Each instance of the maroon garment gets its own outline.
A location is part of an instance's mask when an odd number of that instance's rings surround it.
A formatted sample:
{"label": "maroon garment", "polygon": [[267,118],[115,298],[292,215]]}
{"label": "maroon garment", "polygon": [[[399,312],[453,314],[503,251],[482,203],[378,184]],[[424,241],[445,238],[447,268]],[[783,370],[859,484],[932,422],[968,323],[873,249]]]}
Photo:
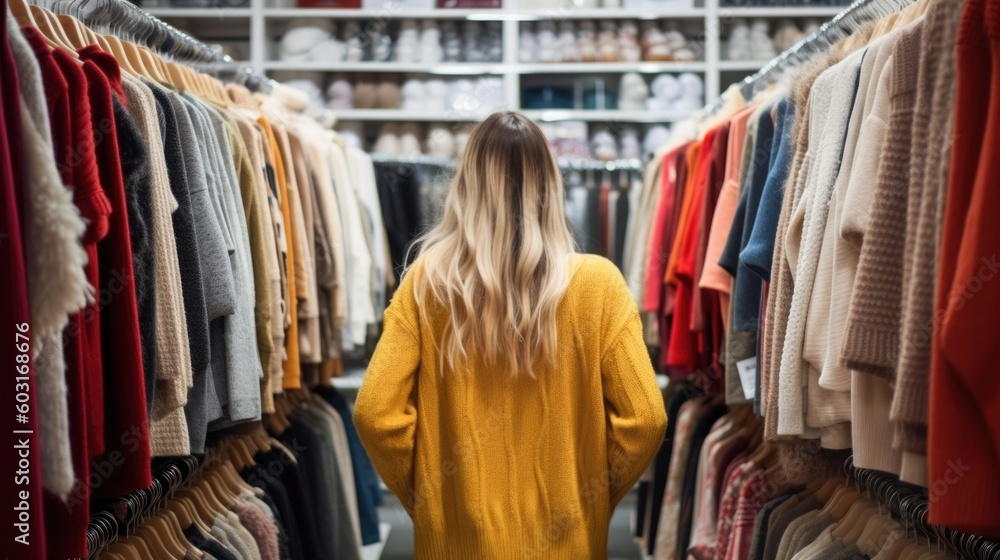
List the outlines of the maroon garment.
{"label": "maroon garment", "polygon": [[[15,384],[8,389],[8,424],[4,428],[2,445],[9,460],[3,486],[6,519],[3,525],[4,550],[13,557],[28,560],[46,559],[46,545],[39,445],[35,412],[34,372],[30,354],[35,342],[30,326],[26,272],[20,219],[24,170],[20,147],[22,139],[19,86],[15,63],[7,38],[7,12],[5,3],[0,18],[0,91],[3,101],[0,113],[0,195],[0,271],[0,286],[6,303],[0,309],[0,321],[11,340],[0,349],[0,359],[13,375],[6,380]],[[15,414],[24,414],[24,424]]]}
{"label": "maroon garment", "polygon": [[[95,304],[72,316],[63,333],[71,452],[76,481],[65,503],[51,494],[45,493],[45,529],[47,534],[60,536],[48,543],[48,552],[52,558],[86,557],[85,533],[89,515],[91,447],[88,442],[91,423],[103,422],[103,406],[95,410],[88,405],[92,392],[87,388],[96,379],[97,387],[101,387],[102,370],[88,370],[90,345],[87,340],[87,316],[93,318],[97,309]],[[106,232],[110,206],[104,198],[98,180],[89,120],[89,106],[85,95],[80,95],[80,78],[69,80],[63,73],[54,53],[50,50],[36,29],[26,26],[21,30],[34,51],[41,70],[50,120],[56,163],[64,183],[74,188],[74,201],[89,224],[83,243],[96,273],[96,240]],[[75,118],[85,112],[86,121],[82,130],[75,125]],[[101,430],[94,430],[103,437],[103,425]]]}
{"label": "maroon garment", "polygon": [[98,243],[101,338],[104,372],[104,401],[110,405],[105,412],[105,453],[98,461],[107,461],[116,466],[114,475],[92,489],[95,497],[110,497],[134,492],[151,486],[149,434],[137,303],[128,218],[128,211],[118,146],[112,94],[120,91],[120,68],[111,55],[90,49],[81,52],[82,68],[86,76],[100,180],[112,208],[107,235]]}

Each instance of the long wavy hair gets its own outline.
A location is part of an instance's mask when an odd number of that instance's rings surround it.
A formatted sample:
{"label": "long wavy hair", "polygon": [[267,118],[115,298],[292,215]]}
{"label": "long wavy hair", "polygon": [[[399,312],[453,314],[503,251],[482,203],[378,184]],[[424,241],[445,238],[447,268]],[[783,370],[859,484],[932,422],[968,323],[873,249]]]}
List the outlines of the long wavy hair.
{"label": "long wavy hair", "polygon": [[[447,195],[441,222],[417,240],[423,270],[413,285],[417,301],[430,301],[430,296],[449,310],[449,320],[439,348],[441,372],[475,356],[488,366],[506,368],[513,374],[534,374],[536,363],[555,363],[557,340],[556,316],[558,306],[568,284],[568,255],[574,251],[574,242],[564,214],[564,192],[559,168],[541,129],[530,120],[517,112],[496,112],[473,129]],[[427,305],[421,305],[421,313],[426,315]]]}

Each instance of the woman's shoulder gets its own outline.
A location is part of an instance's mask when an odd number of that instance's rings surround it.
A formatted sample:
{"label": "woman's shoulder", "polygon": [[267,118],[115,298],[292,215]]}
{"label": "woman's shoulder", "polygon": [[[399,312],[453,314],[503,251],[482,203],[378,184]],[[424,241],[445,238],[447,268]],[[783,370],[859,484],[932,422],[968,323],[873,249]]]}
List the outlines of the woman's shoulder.
{"label": "woman's shoulder", "polygon": [[613,262],[600,255],[574,253],[569,256],[570,284],[579,282],[590,284],[595,282],[615,284],[619,281],[625,282],[621,272]]}

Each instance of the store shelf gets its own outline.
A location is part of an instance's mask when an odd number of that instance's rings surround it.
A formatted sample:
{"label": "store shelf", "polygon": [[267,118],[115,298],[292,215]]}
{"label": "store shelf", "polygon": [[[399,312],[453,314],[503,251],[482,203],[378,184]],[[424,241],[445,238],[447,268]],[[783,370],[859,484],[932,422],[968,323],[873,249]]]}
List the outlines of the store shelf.
{"label": "store shelf", "polygon": [[265,8],[263,14],[268,18],[283,19],[306,17],[344,19],[464,19],[482,21],[534,21],[552,19],[657,19],[666,18],[675,19],[704,17],[706,11],[702,8],[642,9],[639,16],[636,9],[550,9],[542,10],[522,9],[514,10],[492,9],[394,9],[387,7],[372,10],[316,8]]}
{"label": "store shelf", "polygon": [[331,72],[368,72],[391,73],[418,73],[442,75],[474,76],[484,74],[493,74],[500,75],[505,73],[509,67],[498,63],[438,63],[432,64],[389,62],[353,62],[331,61],[308,61],[304,62],[290,61],[267,61],[262,64],[263,71],[308,71]]}
{"label": "store shelf", "polygon": [[212,8],[181,8],[169,7],[155,8],[151,7],[146,9],[147,12],[156,17],[161,19],[168,18],[190,18],[213,19],[236,18],[250,18],[252,14],[252,9],[248,8],[224,8],[220,7]]}
{"label": "store shelf", "polygon": [[380,523],[379,525],[380,541],[363,547],[362,552],[362,560],[378,560],[380,559],[392,527],[390,523]]}
{"label": "store shelf", "polygon": [[581,62],[579,63],[526,63],[511,65],[507,67],[509,71],[520,74],[550,74],[557,73],[561,74],[576,73],[624,73],[628,72],[649,73],[680,72],[703,72],[707,69],[705,62],[595,62],[591,63]]}
{"label": "store shelf", "polygon": [[475,113],[465,112],[430,113],[395,109],[354,109],[350,110],[333,110],[334,116],[340,121],[365,121],[440,122],[472,122],[479,121],[488,116],[489,111]]}
{"label": "store shelf", "polygon": [[830,18],[845,10],[847,6],[785,7],[732,7],[720,6],[718,12],[720,20],[725,21],[732,18],[744,18],[753,17],[774,18],[797,17],[813,17]]}
{"label": "store shelf", "polygon": [[640,123],[663,123],[674,122],[686,118],[688,114],[666,114],[649,111],[595,110],[576,110],[546,109],[544,110],[522,110],[524,114],[533,120],[543,122],[570,121]]}

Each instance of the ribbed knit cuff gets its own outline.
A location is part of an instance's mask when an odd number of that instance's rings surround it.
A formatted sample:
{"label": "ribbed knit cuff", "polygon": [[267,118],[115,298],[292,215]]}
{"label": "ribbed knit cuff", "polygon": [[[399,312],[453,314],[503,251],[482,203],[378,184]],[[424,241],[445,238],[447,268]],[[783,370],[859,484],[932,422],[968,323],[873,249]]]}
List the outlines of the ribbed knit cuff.
{"label": "ribbed knit cuff", "polygon": [[894,427],[893,448],[903,451],[923,454],[927,453],[927,425],[912,423],[895,423]]}
{"label": "ribbed knit cuff", "polygon": [[894,382],[896,361],[898,354],[898,332],[886,330],[854,321],[849,323],[845,336],[841,353],[841,359],[844,366],[882,378],[890,382]]}

